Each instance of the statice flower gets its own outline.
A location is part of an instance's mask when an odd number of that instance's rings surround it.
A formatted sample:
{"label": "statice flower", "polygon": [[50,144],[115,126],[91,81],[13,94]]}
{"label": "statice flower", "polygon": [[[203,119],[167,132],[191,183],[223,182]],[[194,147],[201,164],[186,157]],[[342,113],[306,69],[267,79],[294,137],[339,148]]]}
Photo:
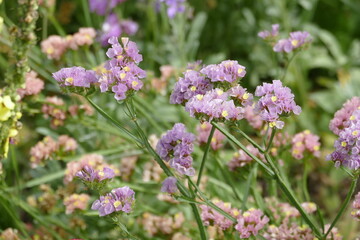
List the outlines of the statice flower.
{"label": "statice flower", "polygon": [[130,36],[131,36],[135,35],[139,28],[139,25],[134,21],[127,19],[125,19],[120,22],[120,24],[121,28],[124,33]]}
{"label": "statice flower", "polygon": [[89,165],[85,165],[82,170],[76,173],[76,176],[80,178],[82,181],[87,182],[101,182],[105,180],[109,180],[115,177],[115,173],[113,169],[111,168],[105,167],[101,170],[96,170],[90,166]]}
{"label": "statice flower", "polygon": [[161,138],[156,147],[156,150],[160,157],[167,162],[170,162],[170,166],[176,170],[181,174],[192,176],[196,173],[192,165],[193,158],[192,160],[191,154],[193,151],[193,143],[196,137],[191,133],[186,132],[185,125],[181,123],[177,123],[171,130],[167,131],[165,135]]}
{"label": "statice flower", "polygon": [[38,74],[34,71],[30,71],[25,74],[25,88],[19,88],[17,91],[17,92],[20,96],[22,98],[26,96],[35,95],[39,94],[44,88],[44,83],[39,77],[38,79]]}
{"label": "statice flower", "polygon": [[104,171],[104,168],[111,168],[117,177],[120,173],[120,172],[115,166],[107,164],[104,159],[102,155],[94,154],[87,154],[83,156],[82,156],[79,161],[72,161],[68,163],[65,172],[64,183],[67,184],[71,182],[74,178],[77,173],[82,170],[85,166],[89,166],[97,171]]}
{"label": "statice flower", "polygon": [[[205,205],[200,205],[201,213],[201,218],[205,226],[216,226],[224,230],[228,229],[233,226],[233,222],[222,215],[210,207]],[[232,208],[230,203],[225,203],[221,201],[215,200],[214,199],[213,203],[224,211],[233,216],[233,217],[237,217],[240,215],[240,211],[238,209]]]}
{"label": "statice flower", "polygon": [[231,83],[236,81],[239,79],[244,77],[246,73],[245,68],[244,66],[240,65],[237,61],[231,60],[225,60],[227,61],[223,61],[219,64],[212,64],[205,67],[199,71],[211,80],[211,82],[227,82]]}
{"label": "statice flower", "polygon": [[130,213],[135,202],[135,192],[131,189],[126,186],[124,187],[114,189],[109,193],[104,196],[100,196],[100,198],[93,203],[91,209],[94,210],[98,210],[99,212],[99,216],[105,216],[115,212],[121,212]]}
{"label": "statice flower", "polygon": [[292,140],[292,156],[297,159],[302,159],[304,156],[304,152],[307,151],[316,157],[320,157],[320,150],[319,152],[320,146],[319,137],[316,135],[312,134],[309,130],[305,130],[305,131],[299,133],[294,136]]}
{"label": "statice flower", "polygon": [[360,221],[360,192],[358,192],[352,204],[352,207],[353,209],[351,213],[352,217],[353,217],[357,220]]}
{"label": "statice flower", "polygon": [[255,110],[259,112],[262,120],[267,121],[271,127],[275,127],[281,129],[283,128],[284,122],[278,119],[284,114],[289,115],[291,112],[297,115],[301,114],[301,107],[297,105],[294,100],[294,94],[292,94],[290,88],[283,86],[281,80],[273,80],[273,83],[264,83],[263,85],[256,88],[255,95],[261,97],[255,106]]}
{"label": "statice flower", "polygon": [[185,11],[185,4],[184,6],[185,0],[159,0],[159,2],[164,2],[166,4],[167,8],[167,14],[169,18],[173,18],[175,17],[177,13],[181,13]]}
{"label": "statice flower", "polygon": [[[231,171],[235,171],[237,169],[245,166],[253,161],[254,160],[241,149],[239,151],[234,154],[232,159],[228,164],[228,166]],[[246,146],[247,150],[255,156],[259,158],[260,159],[264,160],[264,156],[259,152],[259,150],[252,145],[251,146],[250,144]]]}
{"label": "statice flower", "polygon": [[90,88],[91,85],[97,82],[97,78],[95,72],[91,70],[87,70],[81,67],[72,67],[68,68],[63,68],[57,72],[53,73],[53,78],[58,82],[61,87],[81,87]]}
{"label": "statice flower", "polygon": [[110,45],[109,44],[108,42],[111,37],[119,37],[122,33],[122,29],[119,18],[117,16],[115,13],[111,13],[106,19],[102,26],[99,39],[103,47],[104,46]]}
{"label": "statice flower", "polygon": [[305,45],[311,41],[309,33],[305,31],[301,32],[302,31],[295,31],[297,32],[292,32],[290,33],[290,37],[287,39],[282,39],[277,42],[273,48],[274,51],[277,52],[286,52],[288,53],[292,51]]}
{"label": "statice flower", "polygon": [[90,196],[86,194],[73,194],[64,198],[64,204],[66,207],[66,214],[70,214],[74,212],[76,209],[85,210],[87,207],[88,202],[90,198]]}
{"label": "statice flower", "polygon": [[306,212],[309,214],[310,214],[314,213],[317,209],[317,207],[315,203],[311,202],[305,202],[301,204],[301,205],[305,211]]}
{"label": "statice flower", "polygon": [[166,192],[170,194],[172,194],[176,193],[178,189],[176,183],[177,183],[177,179],[174,177],[168,177],[163,181],[162,185],[161,192]]}
{"label": "statice flower", "polygon": [[[159,216],[151,214],[152,213],[145,212],[142,216],[140,220],[141,226],[142,224],[144,228],[147,233],[152,237],[156,235],[160,235],[162,236],[171,234],[180,229],[185,221],[185,218],[182,212],[177,213],[173,216]],[[181,238],[182,240],[186,240],[188,238]],[[174,240],[174,236],[170,239]]]}
{"label": "statice flower", "polygon": [[352,169],[359,169],[360,165],[360,110],[356,110],[350,118],[350,122],[348,127],[342,130],[339,134],[339,138],[334,142],[335,151],[327,156],[327,160],[331,160],[335,162],[335,166],[338,167],[342,165]]}
{"label": "statice flower", "polygon": [[104,15],[108,12],[112,11],[117,5],[127,0],[89,0],[89,5],[91,13],[92,12],[94,12],[99,15]]}
{"label": "statice flower", "polygon": [[336,112],[333,119],[330,122],[329,127],[331,131],[337,135],[345,128],[347,128],[350,124],[350,118],[351,118],[354,111],[360,109],[360,97],[354,97],[344,103],[341,109]]}
{"label": "statice flower", "polygon": [[68,43],[66,39],[59,36],[53,35],[51,35],[46,39],[41,42],[41,48],[42,52],[46,54],[49,59],[52,59],[59,60],[62,55],[64,54],[67,49],[68,45]]}
{"label": "statice flower", "polygon": [[239,106],[241,105],[245,107],[248,106],[252,106],[253,104],[253,95],[250,93],[248,93],[246,88],[240,87],[242,86],[238,85],[233,87],[228,90],[228,93],[231,99],[234,101],[235,105]]}
{"label": "statice flower", "polygon": [[212,121],[239,120],[243,118],[244,108],[235,106],[235,105],[233,100],[228,100],[229,94],[218,88],[207,92],[205,95],[199,94],[193,97],[187,102],[185,106],[185,110],[190,113],[190,116],[195,117],[203,121]]}
{"label": "statice flower", "polygon": [[136,43],[131,41],[127,38],[121,38],[122,46],[118,41],[117,37],[113,37],[109,39],[109,43],[113,45],[107,52],[107,56],[111,59],[106,63],[105,68],[106,70],[99,79],[100,87],[101,91],[103,92],[111,90],[115,95],[115,100],[124,100],[128,96],[142,88],[143,84],[144,83],[140,80],[146,76],[146,72],[137,66],[142,60],[142,56],[139,52]]}
{"label": "statice flower", "polygon": [[264,228],[264,227],[269,221],[269,219],[266,215],[265,217],[262,211],[257,209],[249,209],[249,210],[240,215],[239,215],[237,224],[235,225],[235,229],[239,232],[240,236],[240,238],[248,238],[251,236],[256,236],[260,230]]}
{"label": "statice flower", "polygon": [[180,77],[179,79],[176,83],[174,87],[174,89],[170,97],[170,103],[173,104],[184,104],[191,98],[199,94],[202,95],[206,93],[208,91],[212,89],[212,85],[208,79],[197,71],[193,70],[186,70],[188,71],[184,72],[184,77]]}
{"label": "statice flower", "polygon": [[260,38],[267,39],[274,38],[278,36],[279,32],[279,24],[273,24],[272,26],[272,30],[271,32],[267,30],[262,31],[258,33],[258,35]]}
{"label": "statice flower", "polygon": [[72,36],[68,36],[67,38],[68,42],[68,47],[69,47],[74,50],[77,50],[78,48],[79,47],[92,45],[96,36],[96,32],[95,29],[91,28],[80,28],[79,31]]}
{"label": "statice flower", "polygon": [[[196,130],[198,131],[198,135],[197,139],[200,145],[205,145],[207,142],[212,126],[210,123],[206,122],[204,122],[197,126]],[[223,141],[225,140],[225,136],[218,130],[216,129],[214,132],[210,145],[213,150],[217,150],[223,147]]]}
{"label": "statice flower", "polygon": [[254,104],[250,106],[246,106],[244,109],[244,118],[249,124],[249,125],[253,127],[254,129],[259,130],[263,127],[264,122],[259,114],[255,112],[254,108],[255,106],[255,104]]}
{"label": "statice flower", "polygon": [[303,226],[299,226],[295,223],[290,224],[286,221],[279,226],[271,225],[268,227],[263,235],[264,238],[268,240],[312,240],[316,239],[314,235],[313,234],[311,229],[305,225]]}

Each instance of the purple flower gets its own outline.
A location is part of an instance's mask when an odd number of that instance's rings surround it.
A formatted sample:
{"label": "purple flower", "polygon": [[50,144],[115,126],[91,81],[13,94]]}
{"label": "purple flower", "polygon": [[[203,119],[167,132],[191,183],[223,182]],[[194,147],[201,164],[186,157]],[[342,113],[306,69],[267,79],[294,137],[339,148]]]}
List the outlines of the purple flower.
{"label": "purple flower", "polygon": [[126,213],[130,213],[132,209],[132,207],[135,201],[135,192],[131,189],[129,187],[125,186],[125,187],[114,189],[109,193],[104,196],[100,196],[100,198],[93,203],[91,209],[94,210],[98,210],[99,212],[99,216],[105,216],[110,214],[114,212],[118,212],[121,211]]}
{"label": "purple flower", "polygon": [[352,205],[353,211],[352,209],[351,214],[356,220],[360,221],[360,192],[358,192],[355,197],[354,201],[353,201]]}
{"label": "purple flower", "polygon": [[278,36],[279,32],[279,24],[273,24],[272,26],[272,30],[271,32],[267,30],[259,32],[258,35],[259,37],[264,39],[273,38],[277,36]]}
{"label": "purple flower", "polygon": [[102,46],[106,46],[109,44],[108,42],[111,37],[119,37],[122,33],[122,28],[119,20],[116,14],[112,13],[106,18],[106,19],[102,26],[102,29],[100,35],[100,41],[102,45]]}
{"label": "purple flower", "polygon": [[95,72],[91,70],[85,70],[84,68],[80,67],[73,67],[69,68],[63,68],[57,72],[53,73],[53,77],[59,84],[62,87],[70,86],[75,87],[83,87],[90,88],[90,86],[98,81]]}
{"label": "purple flower", "polygon": [[105,167],[101,170],[97,170],[93,169],[90,165],[85,165],[82,170],[76,173],[76,176],[83,180],[83,181],[90,182],[100,182],[105,180],[114,178],[115,177],[115,173],[113,169],[106,167]]}
{"label": "purple flower", "polygon": [[137,23],[131,20],[122,20],[120,23],[121,28],[123,32],[130,36],[135,35],[138,30],[139,27]]}
{"label": "purple flower", "polygon": [[191,154],[193,151],[193,144],[195,137],[193,134],[186,132],[185,125],[181,123],[177,123],[171,130],[167,131],[165,135],[160,139],[156,147],[156,151],[162,159],[169,163],[170,160],[170,166],[176,170],[180,173],[185,175],[192,176],[196,173],[192,165],[193,158],[192,160]]}
{"label": "purple flower", "polygon": [[333,119],[330,122],[329,127],[331,131],[337,135],[345,128],[349,127],[350,123],[350,119],[354,111],[360,109],[360,97],[354,97],[344,103],[341,109],[336,112]]}
{"label": "purple flower", "polygon": [[167,13],[169,18],[174,18],[177,13],[181,13],[185,11],[185,6],[184,4],[185,0],[159,0],[159,2],[165,2],[165,3],[167,6]]}
{"label": "purple flower", "polygon": [[265,83],[261,86],[256,87],[255,96],[261,96],[254,109],[259,112],[262,120],[269,122],[270,127],[275,127],[280,129],[284,127],[284,122],[279,120],[280,116],[284,114],[289,114],[292,112],[298,116],[301,112],[301,107],[297,105],[294,100],[294,96],[289,88],[282,86],[282,82],[279,80],[273,80],[273,83]]}
{"label": "purple flower", "polygon": [[211,80],[211,82],[233,82],[240,78],[242,78],[246,75],[245,67],[241,65],[236,61],[232,60],[228,60],[224,61],[219,64],[215,64],[209,65],[199,71]]}
{"label": "purple flower", "polygon": [[309,130],[306,130],[302,132],[295,135],[292,140],[292,156],[297,159],[301,159],[305,156],[302,154],[306,151],[310,153],[316,157],[320,157],[320,150],[319,152],[320,146],[319,137],[316,135],[312,134]]}
{"label": "purple flower", "polygon": [[300,47],[310,42],[311,41],[309,32],[302,31],[304,32],[298,31],[294,32],[291,32],[290,34],[290,38],[286,39],[282,39],[277,42],[273,48],[274,51],[277,52],[286,52],[288,53],[294,50],[295,49]]}
{"label": "purple flower", "polygon": [[[200,145],[205,145],[207,142],[212,126],[210,123],[206,122],[205,122],[201,124],[195,129],[198,131],[198,137],[197,139]],[[211,147],[213,150],[217,150],[223,147],[223,142],[225,138],[225,134],[224,136],[220,131],[216,129],[213,136],[211,140]]]}
{"label": "purple flower", "polygon": [[104,15],[109,11],[110,11],[118,5],[118,4],[123,2],[127,0],[89,0],[89,5],[91,13],[92,12],[94,12],[99,15]]}
{"label": "purple flower", "polygon": [[327,160],[331,160],[335,162],[335,166],[338,167],[342,165],[352,169],[356,170],[360,168],[360,110],[356,110],[352,115],[349,122],[349,126],[341,131],[339,134],[339,138],[334,142],[335,151],[327,156]]}
{"label": "purple flower", "polygon": [[251,106],[253,103],[253,96],[250,92],[249,94],[246,90],[248,89],[241,87],[240,85],[236,85],[238,86],[233,87],[227,91],[231,99],[234,100],[235,105],[241,105],[245,107],[247,106]]}
{"label": "purple flower", "polygon": [[176,183],[177,183],[177,179],[174,177],[168,177],[163,181],[162,185],[161,192],[166,192],[170,194],[172,194],[176,193],[178,189]]}
{"label": "purple flower", "polygon": [[229,94],[218,88],[207,92],[203,95],[199,94],[193,97],[187,102],[185,106],[185,110],[190,113],[190,116],[195,117],[203,121],[209,121],[213,120],[217,121],[232,120],[239,120],[243,118],[244,108],[235,106],[235,105],[233,100],[228,100]]}
{"label": "purple flower", "polygon": [[111,90],[115,95],[115,99],[120,100],[124,100],[130,94],[139,90],[143,87],[143,83],[140,79],[145,78],[146,72],[136,65],[142,61],[142,55],[140,54],[136,44],[127,38],[122,38],[122,45],[118,42],[118,38],[114,37],[111,37],[108,42],[112,45],[108,50],[106,54],[110,59],[104,66],[105,69],[99,79],[100,86],[101,92],[103,92]]}
{"label": "purple flower", "polygon": [[[201,218],[204,223],[205,226],[216,226],[224,230],[228,229],[233,226],[233,222],[225,217],[221,214],[210,207],[205,205],[200,205],[201,213]],[[221,201],[217,200],[213,200],[214,204],[218,207],[232,216],[236,218],[240,215],[240,211],[238,209],[232,208],[230,203],[225,203]]]}
{"label": "purple flower", "polygon": [[189,99],[198,94],[204,94],[208,91],[212,89],[212,85],[208,79],[207,79],[202,75],[198,72],[194,70],[187,70],[184,74],[183,78],[180,77],[178,81],[175,85],[172,93],[170,97],[170,103],[173,104],[182,104],[186,103]]}

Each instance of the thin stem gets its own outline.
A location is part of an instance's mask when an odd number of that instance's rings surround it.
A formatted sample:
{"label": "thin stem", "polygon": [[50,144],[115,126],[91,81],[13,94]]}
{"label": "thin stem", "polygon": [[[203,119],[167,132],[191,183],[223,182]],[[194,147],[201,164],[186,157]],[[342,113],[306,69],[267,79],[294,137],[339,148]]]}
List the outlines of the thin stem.
{"label": "thin stem", "polygon": [[262,153],[264,153],[265,152],[262,147],[249,137],[248,135],[238,128],[236,128],[236,131],[239,133],[247,140],[256,148]]}
{"label": "thin stem", "polygon": [[284,72],[281,78],[279,78],[283,81],[284,81],[286,76],[291,63],[295,57],[298,53],[300,51],[296,52],[295,52],[287,63],[285,67]]}
{"label": "thin stem", "polygon": [[197,180],[196,185],[199,186],[201,179],[205,164],[207,157],[211,144],[214,133],[216,129],[215,126],[212,126],[209,136],[207,140],[207,142],[205,147],[203,156],[199,172]]}
{"label": "thin stem", "polygon": [[304,160],[304,166],[302,182],[303,193],[305,198],[305,201],[310,201],[310,197],[307,186],[307,182],[309,167],[307,165],[310,163],[306,160],[308,159],[306,157]]}
{"label": "thin stem", "polygon": [[270,149],[276,132],[276,128],[272,128],[270,139],[266,148],[265,152],[266,152],[267,154]]}
{"label": "thin stem", "polygon": [[340,210],[331,224],[330,227],[327,231],[323,239],[327,239],[326,238],[339,219],[342,215],[349,203],[351,199],[353,194],[354,194],[358,178],[353,178],[352,181],[349,192],[348,193],[346,197],[346,198],[341,206]]}
{"label": "thin stem", "polygon": [[274,172],[261,160],[254,155],[242,144],[231,134],[223,128],[216,123],[214,122],[210,123],[214,126],[221,132],[230,140],[233,142],[239,147],[248,155],[258,163],[271,177],[275,176]]}

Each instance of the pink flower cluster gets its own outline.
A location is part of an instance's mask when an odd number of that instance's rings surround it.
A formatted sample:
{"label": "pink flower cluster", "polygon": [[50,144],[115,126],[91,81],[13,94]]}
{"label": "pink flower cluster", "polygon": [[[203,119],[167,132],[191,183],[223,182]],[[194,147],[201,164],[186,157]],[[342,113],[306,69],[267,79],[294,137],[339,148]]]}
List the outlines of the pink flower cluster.
{"label": "pink flower cluster", "polygon": [[309,130],[305,130],[305,131],[299,133],[294,136],[292,140],[292,156],[297,159],[301,159],[304,158],[304,152],[307,151],[316,157],[320,157],[320,150],[319,152],[320,146],[319,137],[316,135],[312,134]]}
{"label": "pink flower cluster", "polygon": [[264,214],[261,210],[251,208],[247,211],[240,215],[239,215],[237,224],[235,225],[235,229],[239,232],[240,236],[240,238],[248,238],[251,236],[256,236],[260,230],[262,230],[267,223],[269,222],[269,218],[266,216]]}
{"label": "pink flower cluster", "polygon": [[104,160],[103,156],[102,155],[94,154],[86,154],[81,157],[78,161],[72,161],[68,163],[65,172],[64,183],[69,183],[74,179],[75,175],[79,172],[86,166],[88,166],[95,170],[99,171],[103,171],[106,168],[112,169],[114,173],[118,176],[120,172],[115,166],[107,164]]}
{"label": "pink flower cluster", "polygon": [[73,35],[70,35],[65,38],[60,36],[54,35],[49,36],[49,37],[41,42],[41,48],[42,52],[46,54],[49,59],[59,60],[64,53],[69,49],[77,50],[79,47],[87,45],[88,46],[92,44],[96,35],[96,31],[92,28],[80,28],[78,32]]}
{"label": "pink flower cluster", "polygon": [[[198,133],[197,139],[200,145],[205,145],[207,142],[212,126],[210,123],[206,122],[203,123],[197,126],[196,131],[197,129]],[[223,142],[225,138],[225,137],[220,131],[216,129],[213,136],[211,140],[211,144],[210,145],[213,150],[217,150],[223,147]]]}
{"label": "pink flower cluster", "polygon": [[[244,167],[245,166],[253,161],[253,159],[247,154],[242,150],[240,149],[239,151],[234,154],[232,159],[228,164],[228,166],[231,171],[235,171],[238,168]],[[246,147],[250,152],[251,153],[260,159],[264,159],[264,157],[259,151],[259,150],[252,145],[248,144]]]}
{"label": "pink flower cluster", "polygon": [[254,107],[255,109],[255,104],[251,106],[246,106],[244,109],[244,119],[246,119],[250,126],[257,130],[260,130],[263,126],[265,122],[262,119],[260,115],[256,113]]}
{"label": "pink flower cluster", "polygon": [[[200,207],[201,211],[201,218],[205,226],[216,226],[224,230],[228,229],[233,226],[234,223],[221,214],[210,207],[205,205],[201,205]],[[238,209],[232,208],[230,203],[225,203],[221,201],[215,200],[214,199],[213,203],[227,213],[236,218],[240,215],[240,211]]]}
{"label": "pink flower cluster", "polygon": [[351,214],[356,220],[360,221],[360,192],[358,192],[352,204],[352,206],[353,210],[352,210]]}
{"label": "pink flower cluster", "polygon": [[72,138],[66,135],[61,135],[56,142],[53,138],[49,136],[45,137],[42,141],[38,142],[35,146],[31,148],[30,153],[31,158],[30,156],[31,167],[34,168],[38,166],[39,165],[43,165],[45,160],[47,160],[54,157],[58,155],[63,155],[68,154],[76,150],[77,146],[77,142]]}
{"label": "pink flower cluster", "polygon": [[86,194],[72,194],[72,195],[65,197],[64,202],[63,202],[66,207],[66,214],[70,214],[74,212],[76,209],[85,210],[87,207],[90,196]]}
{"label": "pink flower cluster", "polygon": [[38,78],[38,74],[34,71],[30,71],[25,74],[25,88],[21,88],[17,90],[17,92],[20,96],[22,98],[26,96],[35,95],[39,94],[44,88],[44,82],[40,79]]}
{"label": "pink flower cluster", "polygon": [[329,127],[331,131],[337,135],[344,129],[350,126],[350,118],[355,110],[356,110],[360,109],[360,97],[354,97],[349,100],[348,100],[343,104],[342,108],[335,113],[334,117],[330,122]]}

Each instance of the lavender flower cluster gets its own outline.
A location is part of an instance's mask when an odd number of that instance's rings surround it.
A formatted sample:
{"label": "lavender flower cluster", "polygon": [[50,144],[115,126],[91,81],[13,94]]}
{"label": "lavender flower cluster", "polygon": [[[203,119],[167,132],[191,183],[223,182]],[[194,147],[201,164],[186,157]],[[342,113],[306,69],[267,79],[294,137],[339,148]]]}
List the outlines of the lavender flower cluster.
{"label": "lavender flower cluster", "polygon": [[171,130],[167,131],[165,135],[160,139],[156,147],[156,151],[163,160],[170,162],[170,166],[176,170],[181,174],[192,176],[196,173],[192,165],[193,160],[191,154],[193,151],[193,143],[195,140],[195,136],[191,133],[186,132],[185,125],[181,123],[177,123]]}
{"label": "lavender flower cluster", "polygon": [[284,125],[283,121],[279,120],[280,116],[285,114],[289,114],[292,112],[298,116],[301,112],[301,107],[297,105],[294,100],[294,94],[292,94],[290,88],[283,86],[281,80],[273,80],[273,84],[267,83],[262,84],[264,85],[256,87],[255,96],[261,97],[257,103],[255,107],[256,111],[260,112],[261,118],[265,121],[269,122],[270,127],[274,127],[282,129]]}
{"label": "lavender flower cluster", "polygon": [[185,11],[185,4],[184,6],[185,0],[158,0],[158,4],[163,2],[166,4],[167,8],[167,14],[169,18],[173,18],[175,17],[177,13],[181,13]]}
{"label": "lavender flower cluster", "polygon": [[131,189],[126,186],[124,187],[114,189],[109,193],[108,193],[104,196],[102,196],[93,203],[91,209],[94,210],[98,210],[99,212],[99,216],[104,216],[117,212],[121,212],[130,213],[135,202],[135,192]]}
{"label": "lavender flower cluster", "polygon": [[104,15],[109,12],[113,10],[117,5],[127,0],[89,0],[89,5],[91,13],[92,12],[94,12],[99,15]]}
{"label": "lavender flower cluster", "polygon": [[274,45],[272,49],[276,52],[284,52],[288,53],[293,51],[294,50],[307,45],[311,40],[310,35],[308,32],[304,31],[299,31],[291,32],[289,38],[277,40],[277,38],[279,34],[279,24],[275,24],[271,26],[273,27],[271,32],[267,30],[259,32],[258,36],[263,39],[270,42],[270,44]]}
{"label": "lavender flower cluster", "polygon": [[79,177],[82,181],[89,182],[101,182],[108,179],[113,179],[111,178],[115,177],[115,173],[113,169],[111,168],[105,167],[101,170],[94,169],[94,168],[89,165],[85,165],[81,171],[77,172],[75,176]]}
{"label": "lavender flower cluster", "polygon": [[92,84],[96,83],[97,81],[97,77],[94,71],[90,70],[87,70],[81,67],[71,67],[69,68],[63,68],[57,72],[53,73],[53,78],[59,83],[60,87],[81,87],[90,88]]}
{"label": "lavender flower cluster", "polygon": [[355,110],[350,117],[348,121],[349,126],[345,128],[339,132],[339,138],[334,142],[335,151],[327,156],[327,160],[331,160],[335,162],[335,167],[344,166],[356,170],[360,168],[360,110]]}

